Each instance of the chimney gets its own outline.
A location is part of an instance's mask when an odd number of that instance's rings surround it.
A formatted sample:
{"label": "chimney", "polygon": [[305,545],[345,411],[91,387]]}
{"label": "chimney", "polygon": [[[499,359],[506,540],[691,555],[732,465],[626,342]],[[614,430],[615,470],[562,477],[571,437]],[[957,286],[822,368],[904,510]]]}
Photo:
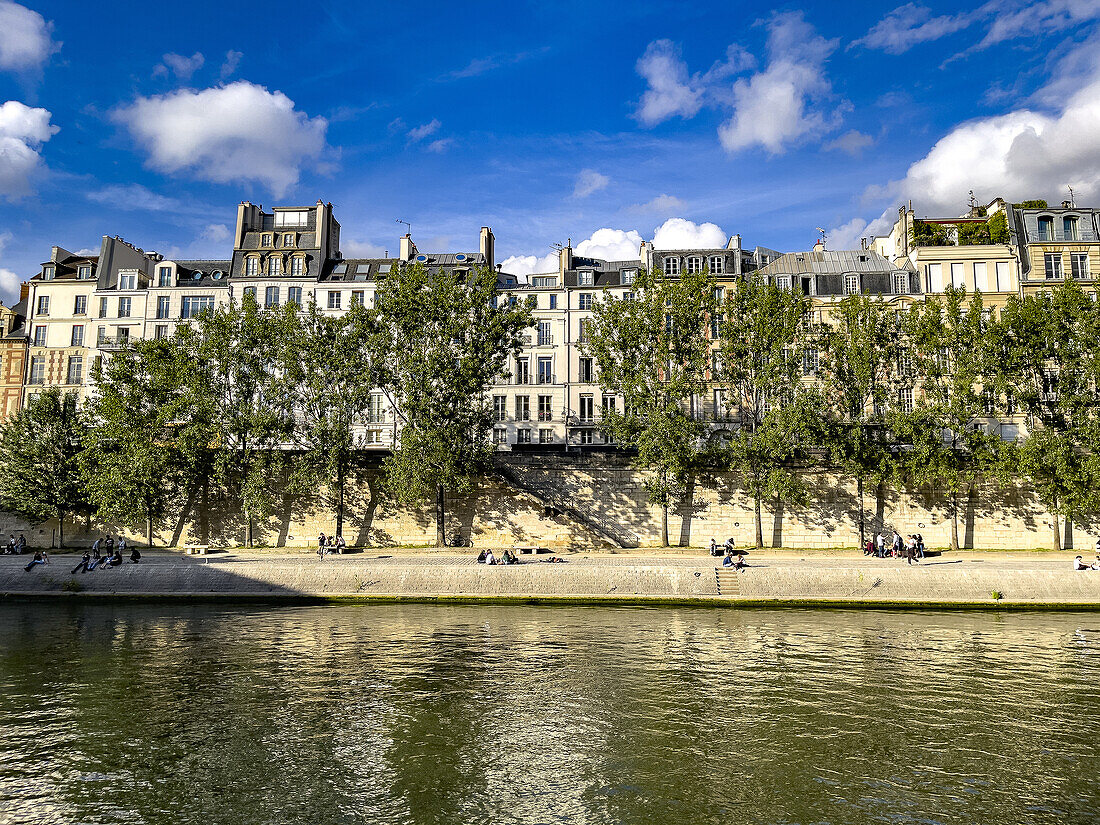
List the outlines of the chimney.
{"label": "chimney", "polygon": [[730,238],[727,245],[727,249],[734,250],[741,250],[742,237],[740,234],[736,234]]}
{"label": "chimney", "polygon": [[819,238],[815,243],[812,249],[813,252],[825,252],[825,244],[823,239]]}
{"label": "chimney", "polygon": [[407,233],[400,238],[400,242],[399,259],[406,261],[410,261],[417,252],[416,246],[413,242],[409,233]]}
{"label": "chimney", "polygon": [[571,238],[568,238],[566,246],[559,251],[559,274],[563,276],[566,271],[572,268],[573,264],[573,252],[571,244]]}
{"label": "chimney", "polygon": [[483,226],[480,231],[480,252],[485,260],[485,265],[491,269],[494,268],[495,260],[495,239],[492,231],[489,227]]}

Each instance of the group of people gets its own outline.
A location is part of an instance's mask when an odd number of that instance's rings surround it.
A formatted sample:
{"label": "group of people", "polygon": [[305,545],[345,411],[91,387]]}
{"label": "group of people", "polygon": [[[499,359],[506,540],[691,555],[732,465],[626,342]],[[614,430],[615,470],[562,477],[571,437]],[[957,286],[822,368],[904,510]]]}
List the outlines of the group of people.
{"label": "group of people", "polygon": [[[119,536],[116,540],[113,536],[107,535],[94,541],[90,551],[83,554],[80,562],[73,569],[71,573],[86,572],[120,566],[123,562],[123,554],[128,546],[125,537]],[[138,564],[142,555],[136,546],[130,548],[129,563]]]}
{"label": "group of people", "polygon": [[343,536],[339,535],[328,537],[322,532],[319,536],[318,543],[318,556],[323,559],[325,555],[333,553],[343,554],[347,546]]}
{"label": "group of people", "polygon": [[731,567],[737,570],[745,569],[746,565],[743,551],[739,552],[735,552],[735,544],[734,539],[730,536],[723,545],[718,545],[714,537],[710,541],[710,555],[714,557],[723,556],[722,567]]}
{"label": "group of people", "polygon": [[1097,542],[1098,551],[1096,555],[1096,561],[1089,565],[1084,562],[1081,555],[1076,556],[1073,563],[1073,569],[1076,571],[1095,570],[1100,571],[1100,541]]}
{"label": "group of people", "polygon": [[881,531],[872,539],[867,539],[863,548],[864,555],[872,555],[879,558],[906,558],[908,565],[925,558],[925,546],[922,534],[912,534],[905,536],[896,531],[889,533]]}
{"label": "group of people", "polygon": [[505,549],[502,554],[501,559],[498,561],[491,549],[485,549],[480,552],[477,558],[477,563],[491,565],[502,564],[507,565],[520,563],[515,553],[509,549]]}
{"label": "group of people", "polygon": [[13,534],[9,534],[9,539],[4,550],[4,554],[21,554],[25,552],[27,544],[25,537],[22,533],[17,537]]}

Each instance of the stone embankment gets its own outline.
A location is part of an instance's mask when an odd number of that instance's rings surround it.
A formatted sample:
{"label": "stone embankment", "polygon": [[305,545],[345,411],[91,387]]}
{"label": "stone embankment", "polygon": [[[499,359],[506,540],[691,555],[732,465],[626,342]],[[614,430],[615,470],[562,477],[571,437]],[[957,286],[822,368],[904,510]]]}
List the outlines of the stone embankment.
{"label": "stone embankment", "polygon": [[847,558],[754,557],[743,572],[717,568],[709,556],[611,555],[574,555],[564,563],[545,563],[541,557],[524,557],[518,566],[480,566],[471,558],[436,554],[331,556],[218,554],[201,558],[166,554],[149,554],[138,564],[71,574],[79,559],[70,555],[52,555],[50,564],[23,570],[28,557],[0,557],[0,594],[8,596],[196,598],[300,600],[407,600],[653,602],[729,605],[772,604],[878,606],[960,606],[1100,608],[1100,571],[1075,572],[1064,558],[998,558],[996,554],[960,559],[932,558],[912,567],[895,560]]}

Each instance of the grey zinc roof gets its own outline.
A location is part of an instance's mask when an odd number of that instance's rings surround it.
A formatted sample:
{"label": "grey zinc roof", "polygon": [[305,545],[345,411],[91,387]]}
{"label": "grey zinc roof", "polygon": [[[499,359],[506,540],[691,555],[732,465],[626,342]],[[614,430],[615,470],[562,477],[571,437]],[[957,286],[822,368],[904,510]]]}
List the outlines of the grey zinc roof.
{"label": "grey zinc roof", "polygon": [[814,251],[786,253],[768,265],[757,270],[758,274],[766,276],[780,274],[827,274],[887,272],[907,268],[902,265],[896,265],[877,253],[869,250],[856,250],[854,251]]}

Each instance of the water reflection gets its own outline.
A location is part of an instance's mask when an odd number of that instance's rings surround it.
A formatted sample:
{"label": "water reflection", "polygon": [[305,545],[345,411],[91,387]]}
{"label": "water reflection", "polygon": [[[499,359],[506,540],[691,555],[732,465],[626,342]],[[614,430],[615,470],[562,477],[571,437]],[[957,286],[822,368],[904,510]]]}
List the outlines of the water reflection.
{"label": "water reflection", "polygon": [[643,823],[793,822],[1083,822],[1100,817],[1099,619],[1092,615],[401,606],[263,609],[218,607],[5,605],[0,643],[0,823],[546,822]]}

